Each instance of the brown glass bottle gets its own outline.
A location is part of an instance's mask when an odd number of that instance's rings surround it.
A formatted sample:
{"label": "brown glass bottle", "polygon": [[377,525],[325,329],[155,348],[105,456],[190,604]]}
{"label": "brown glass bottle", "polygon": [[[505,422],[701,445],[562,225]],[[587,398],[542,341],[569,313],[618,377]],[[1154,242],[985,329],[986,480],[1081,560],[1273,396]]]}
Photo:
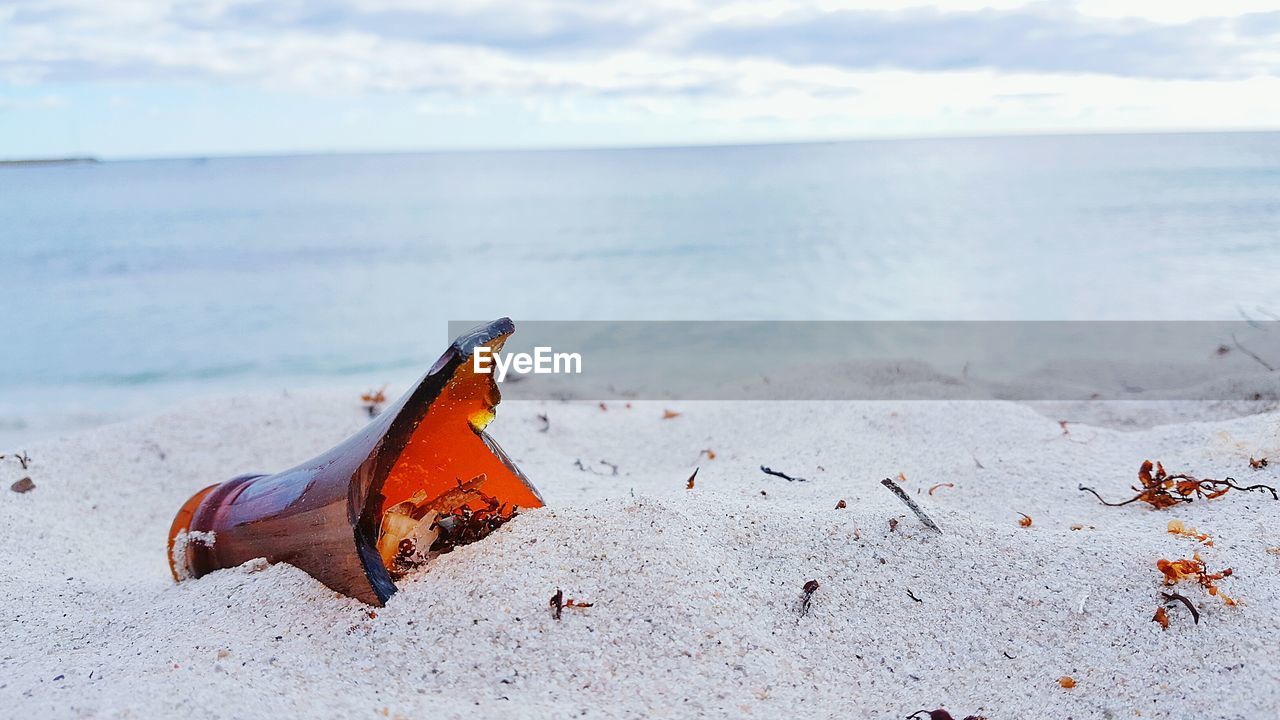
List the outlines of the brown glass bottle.
{"label": "brown glass bottle", "polygon": [[176,516],[169,534],[169,561],[176,580],[199,576],[258,558],[295,565],[334,590],[374,605],[382,605],[396,590],[391,557],[413,544],[413,538],[390,534],[415,525],[419,534],[442,546],[451,527],[457,538],[469,537],[458,530],[482,517],[489,528],[519,510],[543,506],[540,495],[484,430],[493,417],[500,396],[492,375],[474,372],[471,359],[474,348],[484,345],[498,351],[515,326],[506,317],[459,336],[417,384],[355,435],[324,454],[275,475],[245,475],[203,489],[186,502]]}

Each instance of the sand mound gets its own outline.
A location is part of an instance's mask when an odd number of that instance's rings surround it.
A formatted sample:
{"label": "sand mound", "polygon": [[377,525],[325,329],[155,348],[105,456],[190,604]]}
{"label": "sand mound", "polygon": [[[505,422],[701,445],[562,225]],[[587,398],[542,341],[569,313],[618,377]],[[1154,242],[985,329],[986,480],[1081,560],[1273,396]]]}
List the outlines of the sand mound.
{"label": "sand mound", "polygon": [[[255,563],[176,586],[168,579],[163,540],[173,512],[193,490],[242,471],[279,469],[324,449],[361,425],[360,409],[344,394],[207,401],[170,414],[28,448],[31,467],[0,460],[2,486],[29,475],[37,488],[0,497],[0,584],[9,618],[0,637],[0,705],[16,716],[162,716],[261,718],[289,716],[518,717],[693,715],[900,717],[924,707],[1004,717],[1269,717],[1280,704],[1280,558],[1266,550],[1280,544],[1280,502],[1240,493],[1166,512],[1101,506],[1075,488],[1082,481],[1121,497],[1145,457],[1200,475],[1275,482],[1275,469],[1249,470],[1248,456],[1280,458],[1280,417],[1274,413],[1212,423],[1183,422],[1130,433],[1057,421],[1009,402],[684,403],[679,418],[662,420],[663,405],[507,404],[491,431],[545,493],[550,507],[524,514],[483,542],[449,554],[401,583],[401,593],[377,612],[328,590],[294,568]],[[1223,588],[1242,602],[1232,609],[1194,585],[1181,588],[1202,613],[1197,626],[1182,607],[1171,607],[1168,631],[1150,621],[1162,589],[1156,558],[1189,556],[1198,549],[1213,568],[1235,568]],[[944,528],[942,536],[927,530],[877,481],[901,472],[907,489]],[[1174,517],[1215,534],[1211,549],[1164,531]],[[553,618],[546,603],[556,589],[591,606]],[[811,578],[820,582],[806,616],[800,615],[800,588]],[[809,479],[793,484],[759,473],[760,463]],[[685,491],[685,478],[699,464],[697,489]],[[1079,682],[1069,691],[1056,683],[1065,674]],[[1018,526],[1019,511],[1035,519],[1030,529]]]}

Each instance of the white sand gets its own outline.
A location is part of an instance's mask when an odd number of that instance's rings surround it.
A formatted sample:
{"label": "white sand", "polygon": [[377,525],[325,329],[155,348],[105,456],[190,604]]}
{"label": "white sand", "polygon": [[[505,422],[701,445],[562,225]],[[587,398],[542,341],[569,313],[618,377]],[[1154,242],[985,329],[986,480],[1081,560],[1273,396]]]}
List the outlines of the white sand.
{"label": "white sand", "polygon": [[[1144,457],[1199,475],[1276,482],[1280,460],[1280,414],[1173,424],[1129,432],[1075,423],[1066,437],[1053,417],[1009,403],[681,403],[679,419],[661,420],[662,405],[503,404],[491,431],[542,490],[550,507],[523,515],[490,538],[446,556],[410,579],[376,617],[288,566],[242,568],[175,585],[168,576],[163,543],[173,512],[197,488],[245,471],[282,469],[341,440],[364,420],[351,393],[210,400],[157,417],[28,447],[33,465],[24,472],[11,456],[0,462],[0,574],[4,619],[0,635],[0,717],[134,717],[139,718],[712,716],[889,718],[936,707],[999,718],[1273,718],[1280,707],[1280,555],[1280,502],[1238,493],[1170,511],[1104,507],[1075,488],[1081,480],[1122,498]],[[1211,566],[1235,568],[1222,588],[1242,601],[1231,609],[1193,585],[1180,588],[1202,611],[1198,626],[1176,605],[1166,632],[1150,620],[1162,587],[1155,560],[1191,555],[1197,545],[1164,530],[1175,516],[1214,534],[1216,545],[1201,552]],[[878,481],[899,474],[946,534],[925,530]],[[556,588],[596,606],[552,619],[546,603]],[[792,484],[759,473],[761,463],[811,479]],[[797,612],[801,586],[819,580],[807,618]],[[7,486],[28,474],[38,487],[20,496]],[[1249,470],[1249,455],[1277,461],[1265,471]],[[684,488],[693,465],[702,465],[694,492]],[[550,415],[550,432],[538,432],[537,412]],[[942,481],[956,484],[929,497],[923,490]],[[1019,528],[1017,511],[1034,517],[1032,528]],[[1063,674],[1079,681],[1073,690],[1058,687]]]}

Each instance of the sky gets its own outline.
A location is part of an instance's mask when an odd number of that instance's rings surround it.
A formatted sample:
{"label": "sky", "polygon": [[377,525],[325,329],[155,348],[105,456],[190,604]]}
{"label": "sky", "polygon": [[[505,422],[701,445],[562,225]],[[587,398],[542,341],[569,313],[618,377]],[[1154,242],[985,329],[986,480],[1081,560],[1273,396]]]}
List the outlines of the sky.
{"label": "sky", "polygon": [[1275,0],[1115,0],[1037,1],[791,0],[449,0],[0,0],[0,159],[89,155],[108,158],[479,148],[638,146],[1052,132],[1265,129],[1280,128],[1280,9]]}

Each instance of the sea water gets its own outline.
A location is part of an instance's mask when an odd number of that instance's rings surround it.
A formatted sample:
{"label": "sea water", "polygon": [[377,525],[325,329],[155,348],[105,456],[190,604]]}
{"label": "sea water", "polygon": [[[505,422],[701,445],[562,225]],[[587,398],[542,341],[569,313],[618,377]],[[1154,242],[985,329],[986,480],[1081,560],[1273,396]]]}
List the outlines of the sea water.
{"label": "sea water", "polygon": [[346,384],[356,393],[372,382],[410,380],[442,351],[448,319],[510,317],[517,319],[1237,319],[1280,315],[1280,134],[1238,133],[914,140],[727,147],[149,160],[51,166],[0,166],[0,442],[0,446],[144,412],[192,395]]}

